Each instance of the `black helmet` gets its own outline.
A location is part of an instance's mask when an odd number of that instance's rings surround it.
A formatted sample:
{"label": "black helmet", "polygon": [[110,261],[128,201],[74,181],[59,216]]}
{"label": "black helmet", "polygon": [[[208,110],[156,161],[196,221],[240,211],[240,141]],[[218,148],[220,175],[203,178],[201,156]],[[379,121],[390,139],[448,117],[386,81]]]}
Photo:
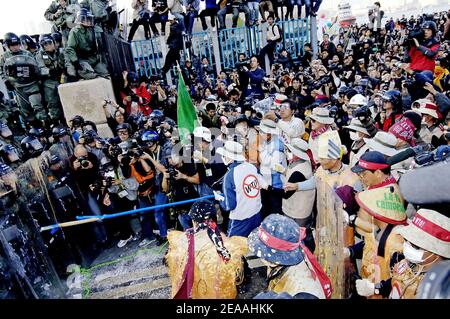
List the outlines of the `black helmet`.
{"label": "black helmet", "polygon": [[89,26],[93,26],[94,24],[94,17],[91,12],[87,9],[85,8],[81,8],[77,15],[76,22],[76,23],[85,25]]}
{"label": "black helmet", "polygon": [[22,45],[27,47],[27,50],[32,49],[38,49],[38,45],[36,43],[30,36],[26,35],[21,35],[20,38]]}
{"label": "black helmet", "polygon": [[62,43],[62,37],[61,33],[57,32],[55,32],[51,34],[51,36],[53,39],[55,43]]}
{"label": "black helmet", "polygon": [[41,35],[39,39],[39,43],[42,48],[46,45],[54,43],[54,40],[50,34],[43,34],[45,35]]}
{"label": "black helmet", "polygon": [[428,29],[432,30],[433,35],[435,35],[437,32],[437,27],[435,22],[433,21],[425,21],[422,25],[422,29]]}
{"label": "black helmet", "polygon": [[25,154],[29,157],[36,157],[40,155],[44,150],[43,146],[37,138],[33,136],[28,136],[21,140],[21,146]]}
{"label": "black helmet", "polygon": [[119,132],[117,131],[125,129],[129,132],[127,133],[131,133],[131,125],[127,123],[121,123],[123,124],[119,124],[116,128],[116,132]]}
{"label": "black helmet", "polygon": [[420,283],[418,289],[417,299],[450,299],[450,261],[446,260],[447,261],[442,261],[433,266],[426,274]]}
{"label": "black helmet", "polygon": [[72,122],[72,127],[81,127],[84,123],[85,121],[83,117],[79,115],[76,115],[69,121]]}
{"label": "black helmet", "polygon": [[401,92],[397,90],[389,90],[385,92],[384,92],[382,96],[382,99],[385,101],[391,102],[393,105],[395,110],[401,108],[402,101]]}
{"label": "black helmet", "polygon": [[13,163],[19,161],[20,159],[19,155],[16,148],[13,146],[9,144],[4,144],[0,149],[0,155],[4,161],[5,161],[8,163]]}
{"label": "black helmet", "polygon": [[132,72],[128,72],[127,77],[127,79],[128,83],[138,83],[139,79],[138,73],[130,71]]}
{"label": "black helmet", "polygon": [[40,128],[33,128],[35,127],[31,128],[28,132],[29,137],[30,136],[37,137],[37,138],[44,137],[44,131]]}
{"label": "black helmet", "polygon": [[164,119],[165,117],[162,111],[158,110],[153,110],[151,114],[150,115],[150,120],[156,123],[156,125],[160,125]]}
{"label": "black helmet", "polygon": [[338,91],[338,95],[346,95],[347,93],[351,88],[346,86],[341,86]]}
{"label": "black helmet", "polygon": [[54,138],[61,137],[62,137],[66,135],[67,135],[67,131],[62,127],[55,127],[53,128],[51,133]]}
{"label": "black helmet", "polygon": [[4,41],[7,47],[9,47],[15,45],[20,45],[21,43],[21,41],[19,37],[15,34],[11,32],[9,32],[4,35]]}

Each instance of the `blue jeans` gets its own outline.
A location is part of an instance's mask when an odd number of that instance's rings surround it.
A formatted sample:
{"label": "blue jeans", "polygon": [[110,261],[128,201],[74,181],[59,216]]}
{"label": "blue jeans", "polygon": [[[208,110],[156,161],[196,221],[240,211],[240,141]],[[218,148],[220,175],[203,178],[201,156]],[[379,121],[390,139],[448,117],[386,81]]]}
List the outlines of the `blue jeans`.
{"label": "blue jeans", "polygon": [[227,236],[230,237],[235,236],[239,236],[248,237],[249,234],[256,228],[260,225],[262,221],[261,219],[261,215],[262,214],[258,213],[253,216],[249,218],[242,220],[236,220],[230,219],[228,229]]}
{"label": "blue jeans", "polygon": [[187,213],[183,213],[178,216],[178,219],[180,223],[183,228],[183,230],[188,230],[186,229],[192,228],[192,220],[188,214]]}
{"label": "blue jeans", "polygon": [[[94,223],[94,229],[95,235],[97,242],[105,242],[107,239],[107,235],[105,227],[103,221],[98,221]],[[93,196],[89,191],[88,193],[87,199],[88,201],[88,206],[90,210],[89,214],[90,213],[95,215],[98,216],[102,215],[102,213],[96,199]]]}
{"label": "blue jeans", "polygon": [[250,1],[252,2],[248,2],[247,4],[249,11],[249,20],[253,22],[253,24],[257,22],[259,18],[259,2],[255,1]]}
{"label": "blue jeans", "polygon": [[195,18],[198,14],[198,12],[196,11],[192,11],[188,13],[185,18],[185,22],[187,31],[187,33],[192,34],[193,27]]}
{"label": "blue jeans", "polygon": [[[140,215],[140,221],[142,230],[142,234],[144,238],[146,238],[150,240],[154,239],[155,237],[151,223],[151,216],[154,215],[154,211],[145,211],[147,212],[142,212]],[[152,206],[152,204],[147,198],[143,198],[139,197],[138,200],[138,207],[141,208]]]}
{"label": "blue jeans", "polygon": [[179,24],[181,24],[182,31],[185,31],[184,19],[184,15],[180,13],[172,13],[176,20],[178,20]]}
{"label": "blue jeans", "polygon": [[[157,225],[160,232],[160,236],[163,238],[167,238],[167,227],[165,215],[165,208],[161,208],[154,211],[155,221]],[[166,195],[162,192],[158,191],[155,195],[155,205],[160,205],[168,203],[168,199]]]}

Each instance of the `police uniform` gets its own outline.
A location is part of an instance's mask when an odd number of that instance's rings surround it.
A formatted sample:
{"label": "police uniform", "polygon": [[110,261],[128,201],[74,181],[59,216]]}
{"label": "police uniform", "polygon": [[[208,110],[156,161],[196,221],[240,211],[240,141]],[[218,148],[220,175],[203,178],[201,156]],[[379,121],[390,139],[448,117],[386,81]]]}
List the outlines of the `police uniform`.
{"label": "police uniform", "polygon": [[[74,66],[79,62],[81,69],[78,74],[85,79],[93,79],[98,75],[104,77],[109,76],[107,66],[99,60],[100,58],[98,53],[95,34],[93,28],[87,28],[79,25],[71,29],[65,50],[68,61]],[[75,71],[73,67],[68,68],[68,74],[75,77]]]}
{"label": "police uniform", "polygon": [[0,62],[0,74],[3,79],[9,81],[14,87],[17,92],[20,110],[25,119],[31,121],[36,119],[42,121],[47,119],[47,114],[42,103],[38,79],[40,73],[39,68],[33,54],[24,50],[19,50],[18,52],[14,53],[10,51],[5,52]]}
{"label": "police uniform", "polygon": [[[66,8],[62,8],[57,1],[53,1],[50,5],[45,12],[44,16],[46,20],[52,22],[53,24],[52,28],[52,32],[59,32],[62,34],[64,41],[67,41],[71,26],[70,25],[74,23],[75,14],[68,7],[73,1],[75,5],[77,1],[73,0],[66,0],[67,4]],[[62,13],[58,16],[54,16],[59,11]]]}
{"label": "police uniform", "polygon": [[58,87],[61,82],[61,78],[64,72],[65,64],[64,56],[58,49],[53,52],[47,52],[41,49],[36,56],[36,60],[40,69],[40,72],[42,76],[44,95],[49,113],[50,117],[55,120],[63,118],[63,113],[58,91]]}

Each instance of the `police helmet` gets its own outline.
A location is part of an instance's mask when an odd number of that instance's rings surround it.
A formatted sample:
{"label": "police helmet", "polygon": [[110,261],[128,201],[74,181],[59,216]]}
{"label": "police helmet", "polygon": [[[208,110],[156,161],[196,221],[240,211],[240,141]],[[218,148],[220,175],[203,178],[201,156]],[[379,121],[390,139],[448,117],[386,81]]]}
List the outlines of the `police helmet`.
{"label": "police helmet", "polygon": [[30,136],[37,137],[37,138],[44,137],[44,131],[40,128],[33,128],[35,127],[31,128],[28,132],[29,137]]}
{"label": "police helmet", "polygon": [[4,41],[7,47],[13,46],[16,45],[20,45],[21,43],[21,41],[19,37],[15,34],[11,32],[9,32],[4,35]]}
{"label": "police helmet", "polygon": [[43,34],[45,35],[41,35],[39,39],[39,43],[42,49],[43,48],[47,45],[54,44],[54,41],[53,37],[49,34]]}
{"label": "police helmet", "polygon": [[402,103],[401,92],[397,90],[389,90],[385,92],[384,92],[382,96],[383,101],[386,101],[391,102],[395,109],[396,108],[400,108]]}
{"label": "police helmet", "polygon": [[30,157],[36,157],[40,155],[44,150],[43,146],[37,138],[33,136],[28,136],[21,140],[21,147],[26,155]]}
{"label": "police helmet", "polygon": [[38,46],[34,40],[28,35],[21,35],[20,37],[21,43],[24,47],[25,49],[25,46],[27,50],[32,49],[38,49]]}
{"label": "police helmet", "polygon": [[19,155],[16,148],[13,146],[9,144],[4,144],[0,149],[0,155],[4,161],[5,161],[8,163],[13,163],[19,161],[20,159]]}
{"label": "police helmet", "polygon": [[118,130],[123,130],[125,129],[129,132],[127,133],[131,133],[131,125],[127,123],[121,123],[123,124],[119,124],[116,128],[116,132],[120,131]]}
{"label": "police helmet", "polygon": [[163,121],[165,117],[162,111],[158,110],[153,110],[151,114],[150,115],[150,120],[156,123],[156,125],[160,125],[162,121]]}
{"label": "police helmet", "polygon": [[77,15],[76,22],[78,24],[80,24],[86,26],[93,26],[94,24],[94,17],[91,12],[87,9],[85,8],[81,8]]}
{"label": "police helmet", "polygon": [[346,93],[352,88],[345,86],[341,86],[338,91],[338,95],[346,95]]}
{"label": "police helmet", "polygon": [[55,127],[53,128],[51,133],[54,138],[62,137],[66,135],[67,135],[67,131],[62,127]]}
{"label": "police helmet", "polygon": [[62,37],[61,33],[57,32],[55,32],[51,34],[51,36],[55,43],[60,43],[61,45],[62,41]]}
{"label": "police helmet", "polygon": [[57,164],[61,162],[61,158],[57,155],[52,155],[50,158],[49,162],[50,166]]}

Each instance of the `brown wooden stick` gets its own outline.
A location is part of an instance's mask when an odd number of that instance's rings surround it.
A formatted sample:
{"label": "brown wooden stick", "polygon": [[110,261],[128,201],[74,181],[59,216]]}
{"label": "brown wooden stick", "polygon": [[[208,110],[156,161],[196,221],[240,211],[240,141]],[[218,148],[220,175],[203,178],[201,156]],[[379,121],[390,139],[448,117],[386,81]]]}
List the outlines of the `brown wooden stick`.
{"label": "brown wooden stick", "polygon": [[74,221],[57,224],[57,227],[54,225],[49,226],[41,227],[40,231],[42,232],[48,230],[54,229],[55,228],[60,227],[60,228],[73,226],[82,224],[94,222],[102,219],[98,218],[88,218],[90,219],[85,219],[77,221]]}

